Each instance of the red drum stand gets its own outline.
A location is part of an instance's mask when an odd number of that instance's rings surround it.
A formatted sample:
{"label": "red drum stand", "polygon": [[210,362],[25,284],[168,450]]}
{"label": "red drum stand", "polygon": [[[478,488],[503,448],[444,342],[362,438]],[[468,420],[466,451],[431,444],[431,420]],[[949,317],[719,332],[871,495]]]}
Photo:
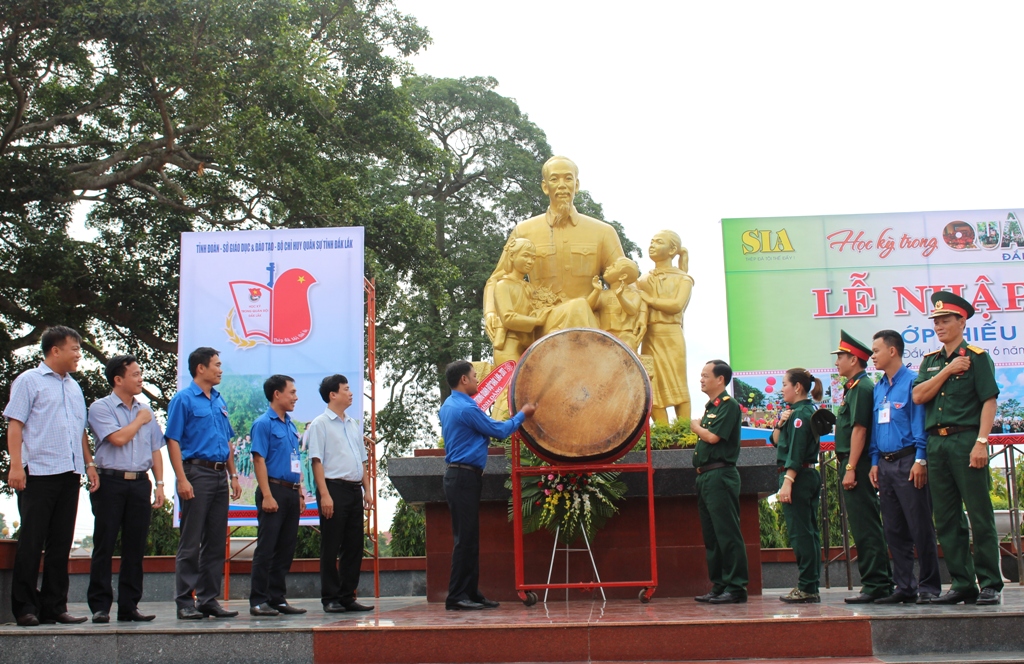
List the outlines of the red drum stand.
{"label": "red drum stand", "polygon": [[[642,432],[646,442],[645,463],[567,463],[535,466],[522,466],[520,455],[520,445],[522,438],[517,430],[511,438],[511,481],[512,485],[514,545],[516,589],[520,598],[527,607],[538,602],[537,590],[566,589],[589,590],[620,587],[640,587],[639,600],[644,603],[649,602],[657,587],[658,580],[654,493],[654,471],[649,423]],[[623,581],[604,581],[564,583],[525,583],[522,501],[522,478],[553,473],[563,474],[585,472],[643,472],[647,474],[647,492],[650,545],[650,579]]]}

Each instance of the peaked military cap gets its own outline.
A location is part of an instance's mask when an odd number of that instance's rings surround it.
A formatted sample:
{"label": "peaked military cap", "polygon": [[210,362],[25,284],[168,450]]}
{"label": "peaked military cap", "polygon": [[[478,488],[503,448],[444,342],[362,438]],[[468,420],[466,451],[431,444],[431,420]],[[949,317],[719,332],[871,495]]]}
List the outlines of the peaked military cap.
{"label": "peaked military cap", "polygon": [[931,319],[947,315],[957,315],[967,319],[971,318],[974,315],[975,311],[971,304],[961,297],[946,291],[936,291],[931,297],[933,308],[928,317]]}
{"label": "peaked military cap", "polygon": [[848,353],[866,362],[871,358],[871,350],[861,342],[853,337],[843,330],[841,330],[841,340],[837,350],[832,351],[831,354]]}
{"label": "peaked military cap", "polygon": [[836,415],[829,409],[825,408],[816,410],[811,417],[811,424],[814,431],[818,436],[827,435],[831,433],[837,420]]}

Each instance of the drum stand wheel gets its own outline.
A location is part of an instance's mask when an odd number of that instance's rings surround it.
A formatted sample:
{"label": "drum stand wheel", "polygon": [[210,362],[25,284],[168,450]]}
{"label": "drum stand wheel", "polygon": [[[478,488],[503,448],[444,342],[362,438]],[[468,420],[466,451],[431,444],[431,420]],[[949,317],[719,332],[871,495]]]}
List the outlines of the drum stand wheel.
{"label": "drum stand wheel", "polygon": [[529,607],[535,605],[538,601],[538,596],[535,592],[531,591],[524,592],[520,592],[519,594],[525,606]]}
{"label": "drum stand wheel", "polygon": [[639,595],[639,599],[641,603],[646,604],[650,602],[654,592],[655,592],[656,588],[652,587],[641,589]]}

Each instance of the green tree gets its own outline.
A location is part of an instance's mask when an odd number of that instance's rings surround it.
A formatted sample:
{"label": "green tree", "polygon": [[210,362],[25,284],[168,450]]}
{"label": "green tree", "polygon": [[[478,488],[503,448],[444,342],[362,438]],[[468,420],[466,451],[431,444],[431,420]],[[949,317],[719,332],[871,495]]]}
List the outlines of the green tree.
{"label": "green tree", "polygon": [[[0,263],[0,400],[6,401],[12,377],[40,360],[29,353],[47,324],[64,323],[83,331],[85,352],[101,363],[112,350],[134,353],[146,369],[154,404],[163,408],[175,388],[179,238],[182,231],[348,226],[365,226],[367,274],[378,278],[378,305],[385,309],[402,282],[427,289],[444,274],[432,241],[433,228],[393,186],[393,172],[429,162],[435,154],[413,122],[407,96],[392,83],[410,72],[404,59],[427,43],[427,33],[388,0],[261,0],[241,4],[227,0],[0,0],[0,54],[5,74],[0,79]],[[68,230],[76,204],[91,205],[86,224],[96,236],[88,241],[72,240]],[[108,391],[97,370],[78,374],[89,400]]]}
{"label": "green tree", "polygon": [[425,517],[422,507],[413,506],[400,499],[397,504],[391,527],[391,554],[397,557],[408,556],[425,556]]}
{"label": "green tree", "polygon": [[[146,556],[159,556],[176,555],[180,536],[179,530],[173,526],[173,500],[169,500],[160,508],[153,510],[147,539]],[[116,548],[118,556],[120,552],[120,534]]]}
{"label": "green tree", "polygon": [[765,394],[760,390],[739,379],[734,377],[733,380],[733,393],[735,398],[744,406],[750,408],[760,408],[764,406],[765,402]]}
{"label": "green tree", "polygon": [[997,410],[998,417],[1007,418],[1024,417],[1024,408],[1022,408],[1019,400],[1015,398],[1010,398],[999,403]]}

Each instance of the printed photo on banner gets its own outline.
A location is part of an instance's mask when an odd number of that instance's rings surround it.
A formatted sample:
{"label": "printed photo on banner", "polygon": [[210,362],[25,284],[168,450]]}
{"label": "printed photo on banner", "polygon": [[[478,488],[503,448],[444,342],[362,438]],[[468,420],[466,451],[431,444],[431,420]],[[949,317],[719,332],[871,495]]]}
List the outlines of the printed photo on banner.
{"label": "printed photo on banner", "polygon": [[[364,239],[362,227],[195,233],[182,233],[181,246],[178,383],[180,389],[192,382],[187,368],[187,355],[197,347],[210,346],[220,351],[224,374],[218,389],[227,403],[230,421],[235,434],[231,445],[244,494],[230,506],[230,525],[256,525],[255,491],[257,486],[253,472],[250,433],[253,422],[269,408],[262,384],[272,374],[284,374],[294,378],[299,400],[291,416],[302,438],[307,424],[326,408],[317,390],[323,377],[340,372],[347,377],[354,399],[346,414],[362,422],[365,315],[364,292]],[[310,500],[300,522],[304,525],[318,524],[314,482],[304,439],[300,446],[302,483]]]}

